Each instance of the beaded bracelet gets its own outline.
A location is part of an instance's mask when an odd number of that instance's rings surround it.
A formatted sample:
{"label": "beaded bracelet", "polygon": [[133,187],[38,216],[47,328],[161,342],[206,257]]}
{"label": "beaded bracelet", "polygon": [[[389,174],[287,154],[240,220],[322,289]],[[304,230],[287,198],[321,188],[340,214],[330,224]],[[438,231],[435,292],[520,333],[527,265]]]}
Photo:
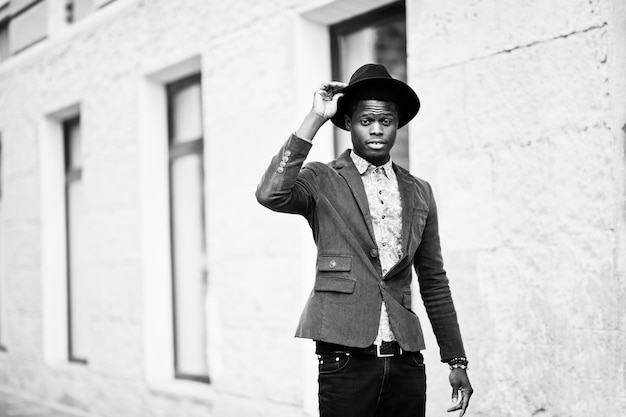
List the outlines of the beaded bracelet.
{"label": "beaded bracelet", "polygon": [[457,369],[467,370],[468,368],[468,362],[467,358],[463,357],[458,357],[450,360],[448,363],[450,370]]}

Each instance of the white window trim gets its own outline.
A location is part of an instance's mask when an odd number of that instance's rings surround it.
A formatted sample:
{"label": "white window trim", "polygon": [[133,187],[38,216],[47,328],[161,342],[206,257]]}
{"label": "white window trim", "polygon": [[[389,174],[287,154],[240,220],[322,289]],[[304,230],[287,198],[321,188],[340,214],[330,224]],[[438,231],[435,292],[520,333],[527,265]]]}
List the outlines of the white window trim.
{"label": "white window trim", "polygon": [[3,175],[6,165],[6,147],[1,132],[0,134],[0,168],[0,188],[2,195],[0,195],[0,356],[5,355],[8,350],[8,344],[7,340],[8,336],[7,328],[8,322],[7,316],[8,310],[6,304],[8,299],[7,294],[7,273],[5,251],[6,244],[4,220],[5,202],[5,183]]}
{"label": "white window trim", "polygon": [[66,245],[58,242],[66,242],[65,199],[65,183],[63,121],[80,114],[80,104],[71,104],[47,115],[40,125],[40,146],[41,222],[41,270],[43,293],[43,318],[44,358],[47,363],[53,365],[62,365],[68,363],[67,268],[66,261]]}
{"label": "white window trim", "polygon": [[[215,391],[205,383],[175,379],[172,298],[169,183],[169,159],[166,84],[201,71],[201,56],[195,55],[170,65],[146,71],[140,99],[140,116],[139,139],[141,204],[142,267],[144,302],[144,331],[146,380],[152,393],[175,397],[186,396],[210,403],[214,401]],[[219,377],[219,350],[215,339],[219,334],[212,324],[216,321],[214,316],[208,324],[212,338],[208,341],[207,356],[210,376],[213,384]]]}

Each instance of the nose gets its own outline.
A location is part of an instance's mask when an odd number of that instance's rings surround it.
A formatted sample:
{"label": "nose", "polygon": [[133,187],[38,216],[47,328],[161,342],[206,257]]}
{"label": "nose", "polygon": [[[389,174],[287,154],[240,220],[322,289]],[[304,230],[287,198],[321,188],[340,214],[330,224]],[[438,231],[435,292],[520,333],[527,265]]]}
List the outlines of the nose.
{"label": "nose", "polygon": [[381,124],[379,122],[375,122],[371,124],[370,134],[373,135],[379,136],[383,134],[383,132]]}

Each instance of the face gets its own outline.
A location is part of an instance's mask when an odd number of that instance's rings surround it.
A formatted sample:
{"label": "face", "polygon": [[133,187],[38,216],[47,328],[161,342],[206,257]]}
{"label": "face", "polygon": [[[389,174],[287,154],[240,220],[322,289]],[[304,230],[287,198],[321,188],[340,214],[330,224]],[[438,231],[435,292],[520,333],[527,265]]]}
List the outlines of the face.
{"label": "face", "polygon": [[345,116],[345,121],[346,127],[351,133],[353,147],[353,151],[358,155],[374,165],[379,166],[385,163],[389,160],[389,154],[395,143],[398,123],[398,114],[396,106],[393,102],[389,102],[376,100],[364,100],[359,102],[354,112],[351,117]]}

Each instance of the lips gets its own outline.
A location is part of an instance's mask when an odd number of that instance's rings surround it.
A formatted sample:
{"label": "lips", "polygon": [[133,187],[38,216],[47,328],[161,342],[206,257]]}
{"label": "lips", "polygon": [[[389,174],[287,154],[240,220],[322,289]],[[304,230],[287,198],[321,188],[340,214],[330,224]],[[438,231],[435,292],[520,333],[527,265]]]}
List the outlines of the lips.
{"label": "lips", "polygon": [[385,142],[381,140],[374,140],[372,141],[368,141],[367,143],[367,147],[374,150],[378,150],[382,149],[386,146],[386,142]]}

